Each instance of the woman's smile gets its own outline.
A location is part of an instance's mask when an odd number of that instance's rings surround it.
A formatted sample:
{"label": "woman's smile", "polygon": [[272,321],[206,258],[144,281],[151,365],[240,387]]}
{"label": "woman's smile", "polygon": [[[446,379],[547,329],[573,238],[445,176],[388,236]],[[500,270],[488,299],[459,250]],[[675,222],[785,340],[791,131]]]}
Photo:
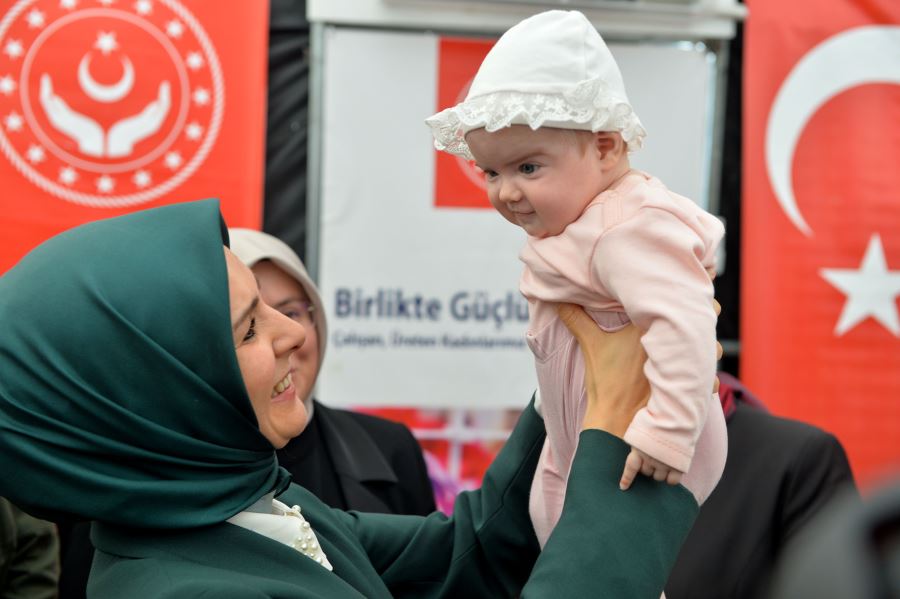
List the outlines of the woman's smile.
{"label": "woman's smile", "polygon": [[[287,394],[289,392],[294,393],[295,389],[292,383],[292,372],[288,372],[286,376],[273,387],[272,394],[272,399],[278,401],[288,399]],[[285,395],[285,398],[280,396]]]}

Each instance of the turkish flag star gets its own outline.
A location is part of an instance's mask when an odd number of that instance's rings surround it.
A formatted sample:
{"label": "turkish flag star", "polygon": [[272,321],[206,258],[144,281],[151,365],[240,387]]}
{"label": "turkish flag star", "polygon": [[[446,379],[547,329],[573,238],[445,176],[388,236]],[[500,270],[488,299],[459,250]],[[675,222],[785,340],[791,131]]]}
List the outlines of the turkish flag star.
{"label": "turkish flag star", "polygon": [[895,336],[900,337],[900,321],[895,301],[900,292],[900,271],[888,270],[879,234],[873,234],[871,238],[859,269],[821,269],[820,274],[828,282],[846,295],[847,299],[834,332],[839,337],[870,316],[874,318]]}

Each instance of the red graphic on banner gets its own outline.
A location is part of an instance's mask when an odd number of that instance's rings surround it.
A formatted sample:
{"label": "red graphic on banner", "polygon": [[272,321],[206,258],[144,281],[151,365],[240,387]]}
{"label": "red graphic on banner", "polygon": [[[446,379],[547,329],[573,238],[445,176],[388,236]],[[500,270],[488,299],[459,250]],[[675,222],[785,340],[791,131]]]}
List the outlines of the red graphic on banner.
{"label": "red graphic on banner", "polygon": [[900,243],[900,134],[900,64],[895,60],[900,43],[900,6],[892,0],[826,0],[809,0],[787,3],[770,0],[750,0],[746,34],[742,286],[742,380],[779,414],[811,422],[837,435],[848,451],[855,474],[864,485],[874,483],[900,465]]}
{"label": "red graphic on banner", "polygon": [[[401,408],[356,408],[360,411],[405,424],[417,436],[424,455],[438,509],[451,515],[458,492],[479,488],[485,473],[503,444],[497,433],[501,431],[503,440],[510,433],[522,412],[516,409],[481,411],[482,418],[487,417],[494,425],[490,431],[494,440],[462,441],[452,442],[455,427],[449,412],[444,410]],[[484,428],[484,423],[472,422],[472,413],[461,422],[468,432],[475,428]]]}
{"label": "red graphic on banner", "polygon": [[[439,50],[437,110],[442,110],[455,105],[464,100],[470,85],[483,59],[494,44],[494,40],[486,40],[455,38],[441,38],[439,46]],[[435,206],[439,208],[493,208],[488,201],[482,173],[473,162],[444,152],[436,152],[435,195]]]}
{"label": "red graphic on banner", "polygon": [[[268,15],[266,6],[243,2],[223,12],[214,0],[136,0],[128,3],[111,0],[19,0],[0,16],[0,171],[4,192],[0,201],[0,233],[4,241],[0,256],[0,273],[14,264],[23,254],[49,236],[83,222],[174,201],[219,197],[229,225],[260,226]],[[240,43],[234,43],[234,32],[240,31]]]}

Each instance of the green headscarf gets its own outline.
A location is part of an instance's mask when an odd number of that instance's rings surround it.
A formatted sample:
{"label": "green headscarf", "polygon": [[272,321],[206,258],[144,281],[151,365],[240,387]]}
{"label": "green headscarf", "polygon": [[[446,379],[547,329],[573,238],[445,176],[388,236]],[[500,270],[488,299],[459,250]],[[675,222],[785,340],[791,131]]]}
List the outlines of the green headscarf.
{"label": "green headscarf", "polygon": [[216,200],[207,200],[168,206],[86,224],[56,236],[34,249],[0,280],[0,494],[40,514],[77,517],[136,527],[181,528],[219,523],[248,506],[264,494],[287,484],[288,474],[277,466],[274,449],[260,432],[242,380],[233,345],[223,244],[228,242]]}

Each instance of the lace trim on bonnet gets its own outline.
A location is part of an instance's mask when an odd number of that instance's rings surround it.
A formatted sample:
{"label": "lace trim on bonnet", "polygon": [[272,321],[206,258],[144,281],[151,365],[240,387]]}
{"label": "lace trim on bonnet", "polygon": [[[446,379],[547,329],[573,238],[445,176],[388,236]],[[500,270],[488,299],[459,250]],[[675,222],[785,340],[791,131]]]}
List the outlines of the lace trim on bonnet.
{"label": "lace trim on bonnet", "polygon": [[[436,149],[472,160],[472,156],[464,137],[471,130],[484,127],[489,133],[514,124],[524,124],[536,129],[544,125],[595,131],[619,131],[631,152],[641,148],[646,132],[629,103],[612,95],[602,80],[598,78],[582,81],[566,92],[555,94],[501,91],[475,97],[426,119],[427,124],[431,127]],[[583,125],[577,128],[571,124]]]}

